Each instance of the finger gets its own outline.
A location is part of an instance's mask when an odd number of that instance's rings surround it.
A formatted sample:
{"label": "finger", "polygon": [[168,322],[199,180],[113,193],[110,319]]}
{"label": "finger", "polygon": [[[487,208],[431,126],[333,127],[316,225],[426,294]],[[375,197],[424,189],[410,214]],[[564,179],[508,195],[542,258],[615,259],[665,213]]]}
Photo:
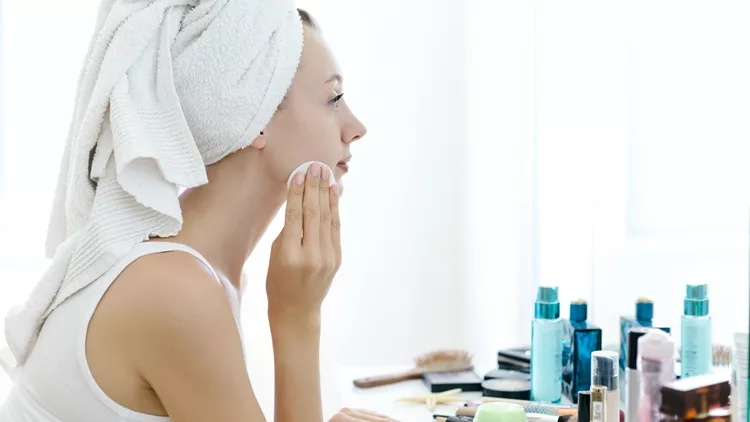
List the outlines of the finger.
{"label": "finger", "polygon": [[331,241],[337,265],[341,263],[341,239],[340,230],[341,224],[339,210],[340,188],[338,184],[331,187],[329,196],[330,204],[331,219],[330,223],[331,229]]}
{"label": "finger", "polygon": [[330,194],[330,186],[332,175],[330,171],[324,167],[321,168],[321,179],[319,199],[320,207],[320,234],[321,250],[324,256],[332,260],[334,255],[331,236],[331,217]]}
{"label": "finger", "polygon": [[359,422],[360,420],[346,414],[347,413],[339,412],[331,418],[329,422]]}
{"label": "finger", "polygon": [[370,411],[362,409],[346,409],[343,413],[353,417],[359,420],[371,422],[391,422],[392,420],[386,416]]}
{"label": "finger", "polygon": [[301,243],[303,231],[303,192],[304,194],[305,173],[299,172],[294,177],[289,189],[288,193],[285,216],[285,224],[282,230],[282,235],[285,241]]}
{"label": "finger", "polygon": [[303,247],[310,248],[319,248],[320,212],[319,196],[321,167],[319,163],[314,163],[309,167],[304,188],[303,201],[302,207],[303,211],[303,237],[302,241]]}

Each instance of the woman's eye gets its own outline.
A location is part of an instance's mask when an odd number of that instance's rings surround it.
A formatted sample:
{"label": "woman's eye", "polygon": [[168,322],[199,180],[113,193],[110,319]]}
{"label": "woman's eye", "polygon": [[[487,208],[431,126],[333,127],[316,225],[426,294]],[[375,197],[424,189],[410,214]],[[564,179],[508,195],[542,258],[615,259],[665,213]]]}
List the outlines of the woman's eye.
{"label": "woman's eye", "polygon": [[342,93],[332,99],[329,103],[335,107],[339,106],[338,105],[338,103],[342,98],[344,94]]}

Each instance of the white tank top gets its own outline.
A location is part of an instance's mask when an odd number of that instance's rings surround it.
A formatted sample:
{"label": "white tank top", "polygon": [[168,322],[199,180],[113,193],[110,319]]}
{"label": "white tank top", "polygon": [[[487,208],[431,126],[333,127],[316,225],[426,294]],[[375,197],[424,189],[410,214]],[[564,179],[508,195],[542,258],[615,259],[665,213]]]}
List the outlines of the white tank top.
{"label": "white tank top", "polygon": [[191,248],[181,244],[162,242],[144,242],[134,246],[130,252],[111,269],[96,281],[69,298],[53,311],[45,321],[36,344],[26,363],[18,371],[15,383],[6,400],[0,407],[0,422],[170,422],[170,418],[139,413],[119,405],[111,399],[99,388],[90,371],[85,353],[86,339],[89,322],[99,302],[112,283],[127,266],[140,257],[151,254],[173,251],[183,251],[194,256],[206,266],[216,281],[223,286],[231,305],[239,330],[239,298],[235,287],[220,278],[204,257]]}

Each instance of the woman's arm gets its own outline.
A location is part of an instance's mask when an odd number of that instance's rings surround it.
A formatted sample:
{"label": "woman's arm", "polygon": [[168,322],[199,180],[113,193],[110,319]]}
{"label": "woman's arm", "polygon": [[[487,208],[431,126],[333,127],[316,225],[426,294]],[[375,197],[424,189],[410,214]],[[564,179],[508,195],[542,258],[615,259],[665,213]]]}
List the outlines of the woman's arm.
{"label": "woman's arm", "polygon": [[320,315],[311,314],[308,318],[301,318],[295,321],[281,314],[276,314],[270,309],[269,316],[273,343],[275,366],[275,422],[323,421],[320,385],[319,354],[320,340]]}
{"label": "woman's arm", "polygon": [[285,225],[272,247],[266,284],[268,299],[268,312],[273,341],[275,361],[276,403],[276,422],[316,422],[323,421],[320,386],[319,354],[320,332],[320,312],[322,304],[341,262],[338,198],[338,187],[329,185],[333,174],[316,162],[309,167],[306,174],[300,173],[296,174],[288,192],[285,214]]}

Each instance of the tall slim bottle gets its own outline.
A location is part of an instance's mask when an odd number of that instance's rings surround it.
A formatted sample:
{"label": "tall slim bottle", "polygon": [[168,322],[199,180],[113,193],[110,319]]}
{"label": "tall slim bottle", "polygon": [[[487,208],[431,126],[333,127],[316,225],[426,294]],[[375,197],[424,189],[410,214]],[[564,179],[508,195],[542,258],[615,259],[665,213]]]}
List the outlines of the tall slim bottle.
{"label": "tall slim bottle", "polygon": [[531,400],[536,401],[554,403],[560,402],[562,393],[562,355],[563,325],[560,316],[560,307],[557,287],[551,287],[539,286],[535,305],[535,316],[532,322],[531,351]]}
{"label": "tall slim bottle", "polygon": [[700,285],[687,285],[686,294],[684,301],[684,313],[681,319],[681,377],[684,378],[711,373],[712,369],[712,323],[709,310],[708,287],[705,283]]}

